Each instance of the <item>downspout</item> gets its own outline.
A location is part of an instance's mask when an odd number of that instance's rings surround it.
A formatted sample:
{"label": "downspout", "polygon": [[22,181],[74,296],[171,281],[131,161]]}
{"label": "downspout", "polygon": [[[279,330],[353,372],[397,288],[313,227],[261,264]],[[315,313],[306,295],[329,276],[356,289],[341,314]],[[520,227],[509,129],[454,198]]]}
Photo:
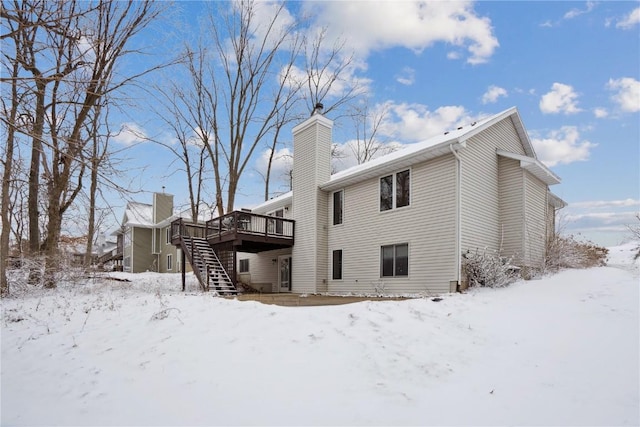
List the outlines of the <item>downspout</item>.
{"label": "downspout", "polygon": [[455,228],[456,238],[455,248],[456,256],[456,273],[457,291],[461,285],[461,165],[461,159],[458,152],[454,147],[453,142],[449,147],[456,160],[456,230]]}

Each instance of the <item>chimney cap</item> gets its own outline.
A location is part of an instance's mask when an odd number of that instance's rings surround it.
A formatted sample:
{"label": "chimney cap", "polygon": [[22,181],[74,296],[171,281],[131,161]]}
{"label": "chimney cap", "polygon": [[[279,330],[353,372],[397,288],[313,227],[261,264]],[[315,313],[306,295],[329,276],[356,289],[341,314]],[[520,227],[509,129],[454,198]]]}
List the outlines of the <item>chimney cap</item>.
{"label": "chimney cap", "polygon": [[312,115],[318,114],[322,114],[323,108],[324,110],[324,106],[322,103],[318,102],[317,104],[316,102],[314,109],[312,113]]}

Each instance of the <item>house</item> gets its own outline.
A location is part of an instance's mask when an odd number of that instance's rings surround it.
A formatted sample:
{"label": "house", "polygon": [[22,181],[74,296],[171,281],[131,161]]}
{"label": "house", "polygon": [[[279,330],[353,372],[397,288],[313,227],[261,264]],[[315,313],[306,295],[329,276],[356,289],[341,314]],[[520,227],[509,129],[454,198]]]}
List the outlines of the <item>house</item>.
{"label": "house", "polygon": [[[478,250],[500,251],[501,256],[510,257],[527,272],[543,268],[547,238],[554,232],[554,211],[565,204],[548,188],[561,180],[538,160],[517,109],[512,108],[505,111],[332,175],[331,170],[332,122],[317,111],[308,119],[294,128],[293,191],[263,203],[244,213],[235,212],[209,222],[203,232],[213,252],[230,254],[225,265],[230,277],[264,291],[310,293],[367,293],[383,291],[389,293],[452,292],[458,290],[464,281],[461,265],[463,252]],[[183,234],[176,227],[174,235]]]}
{"label": "house", "polygon": [[123,216],[121,228],[115,232],[118,239],[116,253],[112,253],[112,259],[122,259],[122,270],[135,273],[149,271],[154,271],[163,273],[172,272],[180,272],[182,269],[180,249],[171,244],[170,233],[170,225],[172,220],[176,218],[174,214],[173,195],[162,193],[153,193],[152,204],[136,202],[128,202]]}

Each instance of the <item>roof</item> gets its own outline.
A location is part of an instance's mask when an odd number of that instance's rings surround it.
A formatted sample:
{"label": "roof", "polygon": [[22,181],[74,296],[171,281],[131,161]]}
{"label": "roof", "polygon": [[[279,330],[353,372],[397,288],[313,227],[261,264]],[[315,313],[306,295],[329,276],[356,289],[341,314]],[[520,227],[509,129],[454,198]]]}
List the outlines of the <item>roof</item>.
{"label": "roof", "polygon": [[[538,160],[518,111],[516,107],[512,107],[497,114],[483,118],[466,126],[462,126],[452,131],[441,133],[424,141],[408,145],[402,149],[334,174],[330,177],[329,181],[319,186],[322,190],[331,191],[371,178],[376,178],[382,175],[405,167],[450,153],[452,149],[466,148],[466,141],[484,130],[505,119],[510,118],[522,143],[526,155],[520,155],[498,150],[498,154],[506,157],[515,158],[521,161],[521,166],[538,178],[549,185],[560,183],[560,178]],[[254,211],[270,211],[285,205],[291,202],[292,192],[288,192],[254,207]]]}
{"label": "roof", "polygon": [[323,190],[331,191],[367,179],[377,177],[385,173],[389,172],[450,153],[452,148],[456,149],[465,147],[467,140],[493,125],[507,118],[511,119],[522,142],[527,155],[535,160],[536,156],[516,107],[513,107],[504,111],[450,131],[432,137],[424,141],[409,145],[405,148],[370,161],[350,168],[332,175],[328,182],[320,186]]}
{"label": "roof", "polygon": [[521,155],[504,151],[505,150],[496,150],[496,153],[500,156],[520,161],[520,166],[531,173],[547,185],[551,185],[560,183],[560,178],[545,166],[541,162],[534,158]]}
{"label": "roof", "polygon": [[558,196],[552,193],[553,192],[548,192],[548,203],[552,206],[557,209],[561,209],[567,206],[567,203]]}
{"label": "roof", "polygon": [[123,221],[125,226],[133,226],[145,228],[149,228],[153,227],[153,205],[137,202],[128,202],[125,214],[126,221]]}
{"label": "roof", "polygon": [[270,199],[252,208],[255,213],[267,213],[290,204],[292,197],[292,191],[283,194],[276,197]]}

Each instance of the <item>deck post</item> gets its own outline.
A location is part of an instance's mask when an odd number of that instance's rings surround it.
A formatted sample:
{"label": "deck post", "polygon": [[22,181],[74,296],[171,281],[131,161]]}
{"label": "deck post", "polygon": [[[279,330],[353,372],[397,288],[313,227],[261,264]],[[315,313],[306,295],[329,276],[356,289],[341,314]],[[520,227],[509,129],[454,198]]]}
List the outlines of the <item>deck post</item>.
{"label": "deck post", "polygon": [[182,289],[183,293],[185,291],[186,279],[186,274],[185,269],[186,271],[186,266],[185,261],[186,263],[185,255],[185,251],[181,249],[181,273],[182,285]]}

